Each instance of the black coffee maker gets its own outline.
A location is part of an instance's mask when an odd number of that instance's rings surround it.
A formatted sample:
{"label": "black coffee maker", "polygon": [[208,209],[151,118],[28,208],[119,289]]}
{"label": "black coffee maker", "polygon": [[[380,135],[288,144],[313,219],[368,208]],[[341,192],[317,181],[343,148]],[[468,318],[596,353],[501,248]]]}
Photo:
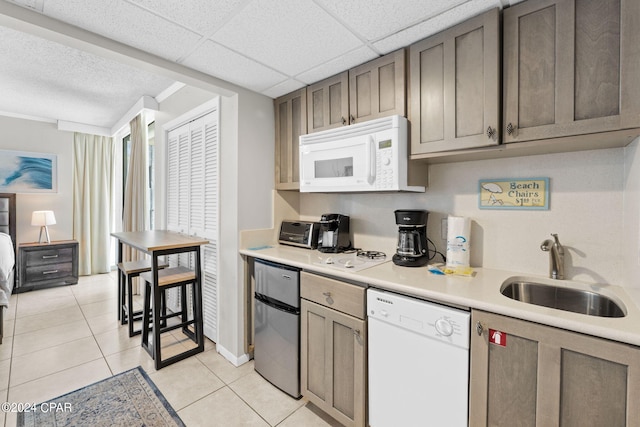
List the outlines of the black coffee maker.
{"label": "black coffee maker", "polygon": [[392,259],[393,263],[400,266],[418,267],[426,265],[429,259],[428,253],[426,227],[428,214],[427,210],[395,210],[396,223],[399,227],[397,250]]}
{"label": "black coffee maker", "polygon": [[350,235],[349,224],[350,220],[349,216],[331,213],[322,215],[320,221],[320,226],[318,238],[318,251],[326,253],[336,253],[343,252],[352,248]]}

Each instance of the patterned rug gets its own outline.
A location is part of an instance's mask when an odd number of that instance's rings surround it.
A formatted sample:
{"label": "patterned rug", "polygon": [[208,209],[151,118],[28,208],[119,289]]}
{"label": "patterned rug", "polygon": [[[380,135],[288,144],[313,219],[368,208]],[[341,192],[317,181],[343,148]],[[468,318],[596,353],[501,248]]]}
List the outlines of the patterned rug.
{"label": "patterned rug", "polygon": [[27,427],[97,426],[148,427],[185,426],[182,421],[141,367],[130,370],[35,406],[19,413],[17,425]]}

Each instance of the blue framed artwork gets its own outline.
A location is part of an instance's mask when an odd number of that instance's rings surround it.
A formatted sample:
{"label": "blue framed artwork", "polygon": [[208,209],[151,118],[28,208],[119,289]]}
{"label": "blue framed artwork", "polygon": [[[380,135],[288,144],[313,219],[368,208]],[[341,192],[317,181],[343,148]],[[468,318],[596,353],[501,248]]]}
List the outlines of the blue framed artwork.
{"label": "blue framed artwork", "polygon": [[0,150],[0,192],[25,193],[53,193],[57,192],[57,156],[53,154],[47,154],[17,151]]}
{"label": "blue framed artwork", "polygon": [[506,209],[529,210],[549,210],[549,177],[542,178],[493,179],[479,180],[479,209]]}

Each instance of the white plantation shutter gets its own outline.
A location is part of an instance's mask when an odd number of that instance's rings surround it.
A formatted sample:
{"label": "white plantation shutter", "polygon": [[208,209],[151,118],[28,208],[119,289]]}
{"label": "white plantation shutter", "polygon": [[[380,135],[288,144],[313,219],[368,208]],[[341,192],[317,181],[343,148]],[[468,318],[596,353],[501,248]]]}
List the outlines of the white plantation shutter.
{"label": "white plantation shutter", "polygon": [[[217,301],[218,239],[219,161],[218,156],[219,128],[218,124],[219,114],[217,108],[207,114],[168,132],[167,145],[167,225],[170,230],[182,232],[205,238],[211,242],[201,248],[201,268],[203,291],[204,335],[217,342]],[[170,266],[182,265],[194,269],[194,259],[192,254],[182,254],[171,257]],[[167,300],[168,308],[173,311],[180,310],[180,289],[173,289],[168,293]],[[192,294],[187,296],[190,307]]]}
{"label": "white plantation shutter", "polygon": [[[167,140],[167,202],[167,206],[177,206],[178,204],[179,183],[178,164],[179,159],[178,140],[177,132],[169,132]],[[178,231],[178,209],[167,209],[167,229],[174,231]]]}

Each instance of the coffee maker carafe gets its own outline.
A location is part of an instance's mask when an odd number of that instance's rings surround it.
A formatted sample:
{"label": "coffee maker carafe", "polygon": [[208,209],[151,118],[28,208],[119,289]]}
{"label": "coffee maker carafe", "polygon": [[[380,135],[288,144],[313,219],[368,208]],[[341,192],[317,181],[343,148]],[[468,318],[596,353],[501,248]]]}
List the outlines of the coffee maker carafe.
{"label": "coffee maker carafe", "polygon": [[318,240],[318,251],[326,253],[336,253],[351,249],[351,242],[349,226],[349,216],[338,214],[322,214],[320,221],[320,226]]}
{"label": "coffee maker carafe", "polygon": [[426,265],[429,260],[427,242],[426,227],[428,212],[424,210],[395,210],[396,223],[399,227],[397,250],[392,259],[395,265],[404,266],[417,267]]}

